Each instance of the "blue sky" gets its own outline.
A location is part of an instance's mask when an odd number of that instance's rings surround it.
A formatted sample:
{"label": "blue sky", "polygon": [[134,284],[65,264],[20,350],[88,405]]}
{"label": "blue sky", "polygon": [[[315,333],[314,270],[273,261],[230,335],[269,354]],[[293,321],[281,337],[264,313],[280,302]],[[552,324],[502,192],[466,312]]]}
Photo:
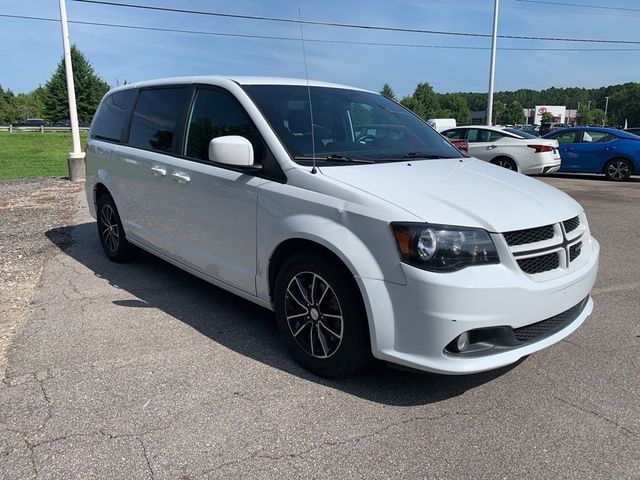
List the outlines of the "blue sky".
{"label": "blue sky", "polygon": [[[300,42],[277,40],[263,40],[128,30],[71,24],[70,37],[87,56],[100,76],[111,85],[123,80],[134,81],[160,77],[197,74],[264,75],[305,77]],[[310,78],[354,85],[376,91],[387,81],[399,96],[411,93],[418,82],[430,82],[437,91],[487,91],[489,51],[329,44],[306,42]],[[412,28],[491,33],[493,0],[353,0],[293,1],[287,0],[221,2],[212,0],[122,0],[132,3],[244,14],[297,18],[299,7],[304,19],[349,23],[384,25]],[[640,45],[635,45],[636,51],[594,52],[542,52],[498,51],[496,67],[496,90],[569,86],[593,87],[640,80]],[[527,3],[516,0],[501,0],[499,34],[639,40],[640,12],[631,12]],[[62,55],[59,23],[0,18],[0,56],[3,60],[0,72],[0,84],[17,92],[26,92],[47,81]],[[299,37],[299,26],[288,24],[146,11],[66,1],[69,19],[242,34]],[[348,29],[306,25],[305,38],[432,45],[489,47],[490,39]],[[53,0],[30,0],[20,2],[5,0],[0,3],[0,14],[24,15],[59,18],[58,2]],[[604,45],[533,41],[499,40],[498,47],[609,47]],[[640,8],[638,0],[560,0],[565,2],[625,8]]]}

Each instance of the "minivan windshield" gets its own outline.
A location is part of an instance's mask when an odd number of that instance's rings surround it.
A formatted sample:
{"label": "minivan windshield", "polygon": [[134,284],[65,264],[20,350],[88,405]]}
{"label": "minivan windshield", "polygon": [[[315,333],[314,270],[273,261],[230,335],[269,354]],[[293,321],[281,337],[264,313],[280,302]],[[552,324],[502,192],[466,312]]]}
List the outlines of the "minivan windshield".
{"label": "minivan windshield", "polygon": [[[295,161],[307,165],[315,160],[327,165],[366,164],[377,162],[436,159],[443,158],[461,158],[460,153],[445,139],[420,119],[400,105],[382,96],[373,93],[348,89],[311,86],[310,91],[312,109],[309,108],[309,92],[307,86],[291,85],[244,85],[244,89],[259,108]],[[311,114],[313,112],[313,135],[316,149],[312,149]]]}

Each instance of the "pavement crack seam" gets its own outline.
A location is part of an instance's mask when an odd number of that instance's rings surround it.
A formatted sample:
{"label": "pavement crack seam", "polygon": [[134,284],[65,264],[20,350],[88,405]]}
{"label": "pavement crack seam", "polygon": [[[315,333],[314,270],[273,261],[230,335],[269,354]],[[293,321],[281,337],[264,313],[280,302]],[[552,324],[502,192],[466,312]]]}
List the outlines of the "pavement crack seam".
{"label": "pavement crack seam", "polygon": [[26,438],[22,438],[26,446],[29,453],[29,459],[31,466],[33,472],[36,479],[38,478],[39,474],[35,461],[34,454],[34,449],[35,447],[28,442]]}
{"label": "pavement crack seam", "polygon": [[552,397],[565,404],[575,408],[585,413],[591,414],[598,418],[599,418],[619,428],[636,439],[640,439],[640,434],[620,424],[614,420],[598,412],[581,406],[570,402],[556,395],[552,394]]}
{"label": "pavement crack seam", "polygon": [[357,443],[364,439],[374,437],[392,428],[409,424],[414,422],[439,420],[447,417],[461,415],[482,415],[493,410],[498,407],[493,407],[479,412],[453,412],[430,416],[418,416],[405,419],[401,421],[388,424],[376,430],[343,440],[339,441],[334,441],[328,440],[311,446],[303,450],[297,452],[275,455],[264,453],[253,454],[234,460],[225,462],[209,470],[203,472],[203,475],[216,471],[231,465],[240,464],[249,460],[262,459],[266,459],[276,461],[285,458],[297,458],[308,454],[316,450],[326,447],[342,446],[351,443]]}
{"label": "pavement crack seam", "polygon": [[53,417],[52,410],[52,406],[51,401],[48,395],[44,386],[44,381],[43,379],[39,379],[38,381],[42,394],[47,406],[47,417],[39,428],[44,428],[48,422]]}
{"label": "pavement crack seam", "polygon": [[139,437],[136,437],[140,443],[149,473],[152,480],[154,479],[154,473],[146,447],[143,439]]}

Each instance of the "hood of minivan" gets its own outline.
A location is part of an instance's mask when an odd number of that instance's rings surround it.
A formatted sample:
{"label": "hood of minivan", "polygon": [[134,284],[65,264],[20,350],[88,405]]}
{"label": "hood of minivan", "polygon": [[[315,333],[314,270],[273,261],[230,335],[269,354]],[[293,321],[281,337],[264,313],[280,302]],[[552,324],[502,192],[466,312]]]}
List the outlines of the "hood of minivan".
{"label": "hood of minivan", "polygon": [[378,197],[395,205],[430,223],[484,228],[493,232],[505,232],[550,224],[574,217],[582,211],[580,205],[565,193],[540,181],[473,158],[458,159],[416,160],[366,165],[335,166],[321,168],[322,174]]}

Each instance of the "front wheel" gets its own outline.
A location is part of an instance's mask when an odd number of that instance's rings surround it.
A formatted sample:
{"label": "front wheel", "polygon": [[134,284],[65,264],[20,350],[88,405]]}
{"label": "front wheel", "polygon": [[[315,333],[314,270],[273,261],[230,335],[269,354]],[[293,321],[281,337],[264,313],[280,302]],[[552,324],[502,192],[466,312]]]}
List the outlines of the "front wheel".
{"label": "front wheel", "polygon": [[282,266],[276,280],[274,295],[275,311],[279,330],[286,345],[294,357],[303,367],[320,376],[331,378],[344,378],[356,372],[366,365],[371,355],[366,315],[357,284],[348,270],[332,259],[322,255],[295,254]]}
{"label": "front wheel", "polygon": [[609,161],[605,168],[605,174],[608,179],[614,181],[624,181],[629,180],[631,172],[631,165],[629,161],[623,158],[617,158]]}

